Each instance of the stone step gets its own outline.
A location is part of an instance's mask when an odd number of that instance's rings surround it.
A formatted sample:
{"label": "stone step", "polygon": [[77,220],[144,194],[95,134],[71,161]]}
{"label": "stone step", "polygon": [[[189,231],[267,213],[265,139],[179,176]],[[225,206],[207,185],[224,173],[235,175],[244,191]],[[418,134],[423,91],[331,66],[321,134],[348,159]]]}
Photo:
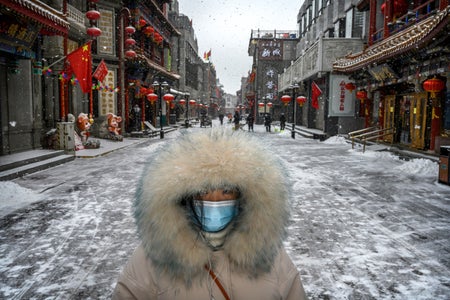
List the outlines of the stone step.
{"label": "stone step", "polygon": [[14,179],[24,175],[32,173],[74,160],[76,156],[68,154],[64,154],[64,151],[44,150],[34,150],[21,153],[13,154],[0,157],[0,181],[5,181]]}

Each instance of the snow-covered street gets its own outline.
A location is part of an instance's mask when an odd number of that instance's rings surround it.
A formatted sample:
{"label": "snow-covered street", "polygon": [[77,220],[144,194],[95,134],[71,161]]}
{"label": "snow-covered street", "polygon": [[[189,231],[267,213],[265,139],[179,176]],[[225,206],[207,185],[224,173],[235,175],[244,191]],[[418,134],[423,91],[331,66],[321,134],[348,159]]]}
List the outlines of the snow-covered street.
{"label": "snow-covered street", "polygon": [[[354,150],[341,138],[331,138],[323,142],[298,136],[294,141],[289,131],[266,133],[262,125],[255,125],[255,134],[274,149],[284,160],[291,176],[292,198],[292,220],[285,245],[301,273],[306,293],[310,299],[450,299],[450,186],[437,183],[438,163],[428,159],[402,159],[388,151],[379,152]],[[71,162],[10,181],[0,183],[0,299],[109,299],[120,271],[138,242],[131,210],[136,183],[144,166],[159,151],[164,151],[165,145],[177,138],[178,132],[171,132],[162,140],[156,138],[92,159],[78,158]],[[207,130],[199,127],[189,130]],[[219,126],[214,119],[214,126]]]}

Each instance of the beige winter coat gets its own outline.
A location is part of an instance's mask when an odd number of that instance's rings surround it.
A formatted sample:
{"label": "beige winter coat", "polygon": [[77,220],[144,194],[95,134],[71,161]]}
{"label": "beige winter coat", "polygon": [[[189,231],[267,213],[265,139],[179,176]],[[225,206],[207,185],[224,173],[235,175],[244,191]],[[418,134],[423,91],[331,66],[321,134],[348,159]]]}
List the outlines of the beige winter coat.
{"label": "beige winter coat", "polygon": [[[209,265],[232,300],[296,299],[306,299],[297,269],[285,251],[282,242],[286,233],[286,227],[289,221],[288,182],[281,163],[271,151],[263,146],[249,133],[214,128],[203,130],[199,133],[189,133],[177,138],[169,147],[162,149],[145,172],[137,192],[134,213],[142,244],[135,252],[120,276],[112,299],[168,299],[216,300],[225,299],[217,284],[204,267]],[[224,245],[215,252],[203,239],[199,229],[191,221],[185,199],[203,191],[230,187],[240,190],[240,212],[229,228]]]}
{"label": "beige winter coat", "polygon": [[[183,299],[208,300],[213,299],[218,300],[225,299],[219,288],[209,275],[201,281],[197,281],[189,288],[182,282],[173,283],[167,276],[158,277],[150,260],[146,260],[143,248],[139,247],[134,254],[120,277],[113,299],[147,299],[172,300]],[[297,270],[283,249],[275,260],[274,267],[272,271],[263,275],[257,279],[251,279],[246,274],[232,273],[229,262],[222,251],[214,252],[212,259],[216,262],[214,271],[231,299],[256,300],[273,300],[277,299],[296,300],[306,299]],[[205,270],[205,275],[209,271]]]}

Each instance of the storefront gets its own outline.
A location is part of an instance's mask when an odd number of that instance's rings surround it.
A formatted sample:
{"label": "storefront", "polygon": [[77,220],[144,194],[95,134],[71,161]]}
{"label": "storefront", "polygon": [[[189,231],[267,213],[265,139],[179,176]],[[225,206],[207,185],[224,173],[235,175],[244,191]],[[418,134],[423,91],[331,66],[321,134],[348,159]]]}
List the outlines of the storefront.
{"label": "storefront", "polygon": [[0,12],[1,16],[0,29],[0,122],[1,126],[0,155],[12,153],[41,147],[43,133],[42,116],[42,84],[41,80],[42,72],[42,51],[41,47],[42,37],[48,35],[67,35],[69,25],[62,13],[39,2],[23,0],[0,0]]}
{"label": "storefront", "polygon": [[365,127],[377,126],[383,129],[394,129],[394,133],[385,135],[382,140],[387,143],[393,143],[413,149],[438,152],[440,145],[449,143],[450,127],[449,113],[450,109],[448,95],[449,80],[448,75],[449,70],[448,61],[450,53],[447,49],[449,24],[449,6],[384,39],[368,47],[364,51],[338,60],[334,65],[334,70],[339,73],[348,74],[350,79],[354,80],[357,92],[366,93],[366,97],[359,113],[368,115],[372,122],[365,122]]}

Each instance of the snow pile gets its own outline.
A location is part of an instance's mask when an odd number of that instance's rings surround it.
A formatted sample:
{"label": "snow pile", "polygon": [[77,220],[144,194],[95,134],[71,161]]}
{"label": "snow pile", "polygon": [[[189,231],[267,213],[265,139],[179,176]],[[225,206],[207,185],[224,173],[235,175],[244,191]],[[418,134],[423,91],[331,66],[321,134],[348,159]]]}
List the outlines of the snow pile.
{"label": "snow pile", "polygon": [[2,204],[0,207],[0,216],[4,216],[18,209],[34,202],[42,200],[42,195],[38,194],[34,191],[23,187],[13,182],[5,181],[0,181],[0,195],[2,195]]}
{"label": "snow pile", "polygon": [[323,143],[328,144],[347,144],[347,140],[342,136],[333,136],[323,141]]}
{"label": "snow pile", "polygon": [[428,159],[423,159],[419,158],[421,159],[413,159],[404,163],[404,164],[398,166],[393,169],[395,170],[406,173],[412,175],[431,176],[436,177],[439,171],[439,167],[438,163],[435,162]]}

